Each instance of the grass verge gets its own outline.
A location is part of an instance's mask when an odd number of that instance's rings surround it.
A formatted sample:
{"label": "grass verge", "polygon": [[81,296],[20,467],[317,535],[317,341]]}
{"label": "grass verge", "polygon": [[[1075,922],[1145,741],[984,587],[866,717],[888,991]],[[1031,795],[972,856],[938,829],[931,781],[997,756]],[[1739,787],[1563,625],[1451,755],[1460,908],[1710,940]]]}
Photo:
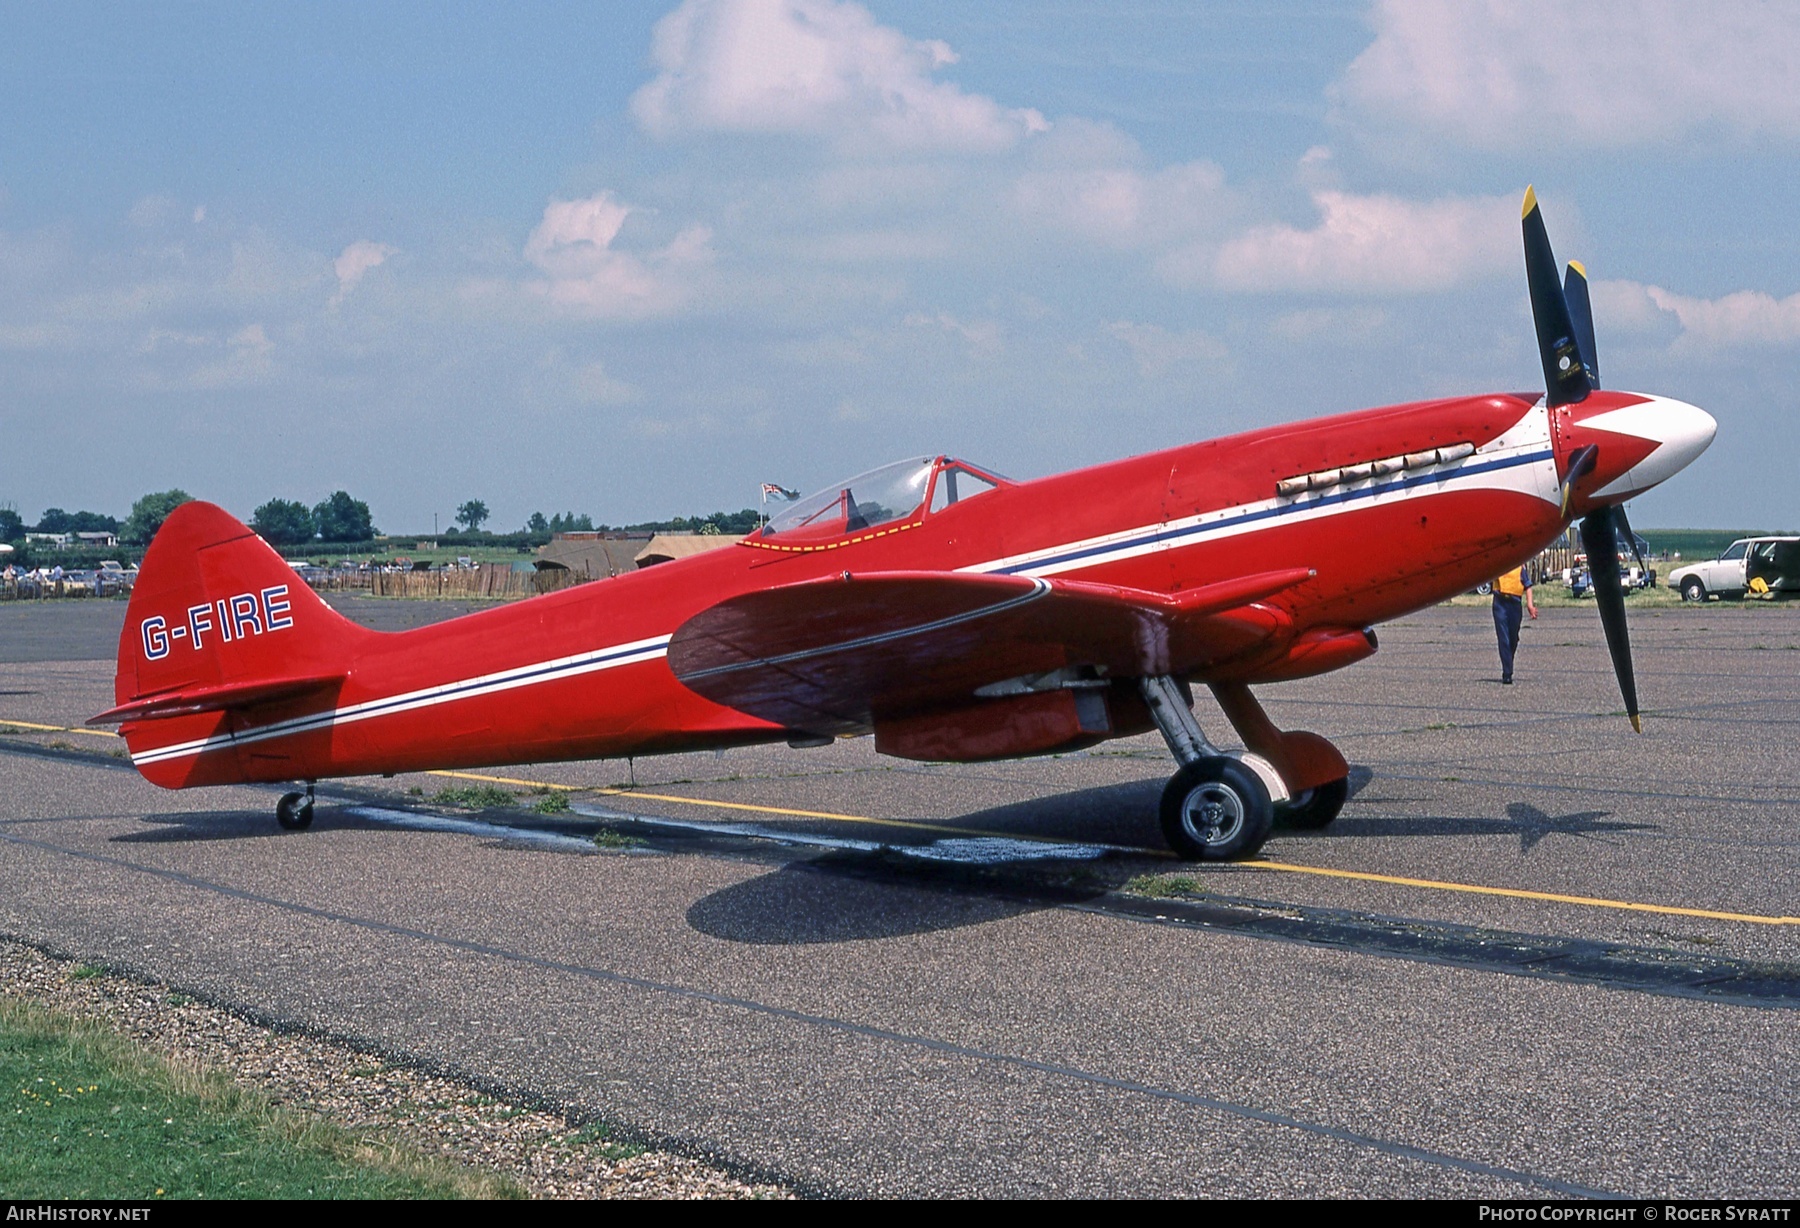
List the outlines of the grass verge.
{"label": "grass verge", "polygon": [[1200,888],[1198,881],[1193,877],[1185,875],[1147,874],[1133,877],[1120,888],[1122,892],[1152,898],[1183,898],[1207,894]]}
{"label": "grass verge", "polygon": [[438,791],[430,800],[436,805],[472,810],[513,807],[518,805],[518,797],[515,793],[492,785],[481,784],[468,786],[453,786]]}
{"label": "grass verge", "polygon": [[0,997],[0,1190],[15,1198],[86,1198],[136,1200],[152,1198],[442,1198],[523,1196],[516,1184],[489,1173],[464,1169],[376,1138],[357,1136],[319,1119],[288,1111],[218,1075],[171,1063],[100,1025],[12,997]]}

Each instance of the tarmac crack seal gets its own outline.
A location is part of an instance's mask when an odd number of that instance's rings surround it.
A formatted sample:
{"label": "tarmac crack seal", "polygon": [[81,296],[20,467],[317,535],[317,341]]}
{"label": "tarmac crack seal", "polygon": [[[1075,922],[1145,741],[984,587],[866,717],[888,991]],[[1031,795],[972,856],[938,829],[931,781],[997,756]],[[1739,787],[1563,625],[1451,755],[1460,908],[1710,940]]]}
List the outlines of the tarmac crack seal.
{"label": "tarmac crack seal", "polygon": [[1708,957],[1578,938],[1548,936],[1224,896],[1210,896],[1203,901],[1117,897],[1064,907],[1299,943],[1544,979],[1591,984],[1607,988],[1768,1008],[1800,1008],[1800,966]]}
{"label": "tarmac crack seal", "polygon": [[1381,1154],[1544,1189],[1570,1197],[1619,1198],[1623,1195],[1536,1173],[1504,1167],[1305,1119],[1275,1110],[1155,1086],[1063,1064],[991,1051],[683,985],[657,981],[617,971],[540,958],[506,948],[373,920],[235,888],[190,875],[0,831],[0,841],[141,874],[225,897],[304,916],[430,944],[470,954],[792,1022],[972,1061],[1031,1071],[1092,1086],[1194,1107],[1375,1151]]}

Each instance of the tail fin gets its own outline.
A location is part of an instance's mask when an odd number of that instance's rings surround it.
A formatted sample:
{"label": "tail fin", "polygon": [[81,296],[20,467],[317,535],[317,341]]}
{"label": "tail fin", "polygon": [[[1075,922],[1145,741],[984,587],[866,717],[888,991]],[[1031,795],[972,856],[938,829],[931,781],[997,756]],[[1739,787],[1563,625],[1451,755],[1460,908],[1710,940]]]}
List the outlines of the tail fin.
{"label": "tail fin", "polygon": [[276,552],[249,528],[213,504],[192,501],[177,508],[163,524],[144,557],[120,639],[113,707],[89,722],[168,722],[151,733],[142,726],[125,730],[135,756],[141,742],[160,743],[177,730],[192,731],[197,721],[214,728],[232,712],[336,689],[346,677],[360,645],[377,634],[355,625],[327,606]]}

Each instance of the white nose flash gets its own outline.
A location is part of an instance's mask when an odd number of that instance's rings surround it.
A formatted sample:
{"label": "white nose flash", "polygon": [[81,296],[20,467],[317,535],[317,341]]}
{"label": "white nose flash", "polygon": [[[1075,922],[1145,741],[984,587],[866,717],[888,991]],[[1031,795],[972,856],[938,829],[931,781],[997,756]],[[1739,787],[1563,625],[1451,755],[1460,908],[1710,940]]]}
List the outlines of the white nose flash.
{"label": "white nose flash", "polygon": [[1629,495],[1653,487],[1686,467],[1709,446],[1718,428],[1715,419],[1701,408],[1665,397],[1650,397],[1644,402],[1608,411],[1582,421],[1584,427],[1655,441],[1658,446],[1635,466],[1594,494],[1598,496]]}

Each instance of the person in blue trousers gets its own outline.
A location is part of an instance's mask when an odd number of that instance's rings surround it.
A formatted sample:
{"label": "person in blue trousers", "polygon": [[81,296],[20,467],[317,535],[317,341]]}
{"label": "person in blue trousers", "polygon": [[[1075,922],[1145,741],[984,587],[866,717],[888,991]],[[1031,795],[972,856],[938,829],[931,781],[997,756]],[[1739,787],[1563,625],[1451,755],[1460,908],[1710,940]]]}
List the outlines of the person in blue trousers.
{"label": "person in blue trousers", "polygon": [[1533,621],[1539,616],[1532,593],[1532,580],[1526,568],[1522,566],[1503,574],[1493,584],[1492,605],[1502,671],[1501,683],[1509,685],[1513,682],[1514,662],[1524,615],[1527,610]]}

